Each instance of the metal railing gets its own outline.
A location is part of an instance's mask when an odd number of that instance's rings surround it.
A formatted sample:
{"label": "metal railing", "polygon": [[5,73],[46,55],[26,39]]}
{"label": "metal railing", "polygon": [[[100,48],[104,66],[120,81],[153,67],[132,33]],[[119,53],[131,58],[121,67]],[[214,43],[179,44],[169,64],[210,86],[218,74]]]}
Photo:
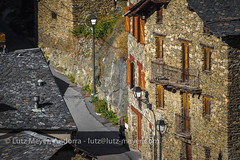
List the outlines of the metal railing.
{"label": "metal railing", "polygon": [[175,132],[179,135],[181,135],[187,138],[190,138],[190,117],[181,115],[179,114],[175,114]]}
{"label": "metal railing", "polygon": [[[163,80],[168,80],[171,82],[179,84],[183,84],[194,88],[199,88],[200,80],[199,72],[198,70],[192,71],[194,70],[185,70],[172,66],[166,64],[162,62],[152,61],[151,66],[151,77],[153,81],[159,82]],[[192,73],[194,74],[191,74]]]}

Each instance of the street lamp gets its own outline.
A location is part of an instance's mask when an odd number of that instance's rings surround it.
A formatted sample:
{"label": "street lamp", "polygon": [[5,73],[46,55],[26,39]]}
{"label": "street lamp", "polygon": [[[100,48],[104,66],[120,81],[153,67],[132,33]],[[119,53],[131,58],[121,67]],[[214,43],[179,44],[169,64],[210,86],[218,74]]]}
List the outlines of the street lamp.
{"label": "street lamp", "polygon": [[165,124],[164,120],[157,120],[156,123],[156,127],[158,124],[159,128],[159,160],[162,160],[162,145],[161,147],[162,143],[162,134],[165,128]]}
{"label": "street lamp", "polygon": [[94,36],[94,26],[96,25],[97,21],[97,17],[94,15],[92,15],[91,14],[90,19],[92,26],[92,38],[93,44],[92,48],[93,58],[93,94],[94,96],[96,92],[95,85],[95,51]]}
{"label": "street lamp", "polygon": [[134,87],[133,90],[135,98],[137,98],[137,99],[139,102],[139,108],[141,108],[141,101],[146,104],[147,104],[147,109],[148,107],[151,111],[152,107],[152,104],[149,103],[149,94],[146,90],[145,94],[145,98],[147,99],[141,99],[142,89],[139,87]]}

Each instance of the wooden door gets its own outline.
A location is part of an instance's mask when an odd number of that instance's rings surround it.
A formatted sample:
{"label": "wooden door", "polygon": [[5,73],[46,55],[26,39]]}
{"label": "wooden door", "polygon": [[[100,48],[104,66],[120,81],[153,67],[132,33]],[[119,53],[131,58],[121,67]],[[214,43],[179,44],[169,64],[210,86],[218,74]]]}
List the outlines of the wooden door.
{"label": "wooden door", "polygon": [[182,63],[183,69],[183,77],[182,75],[183,79],[183,82],[187,82],[189,79],[189,44],[185,42],[183,42],[182,45],[182,53],[183,51],[182,56],[183,58],[182,59],[183,65]]}
{"label": "wooden door", "polygon": [[184,127],[183,125],[184,132],[189,133],[190,133],[190,126],[189,111],[190,113],[189,109],[190,111],[189,104],[189,95],[187,93],[183,93],[183,123]]}
{"label": "wooden door", "polygon": [[138,115],[138,148],[141,152],[141,145],[142,147],[141,139],[142,141],[141,128],[141,122],[142,118],[141,115]]}

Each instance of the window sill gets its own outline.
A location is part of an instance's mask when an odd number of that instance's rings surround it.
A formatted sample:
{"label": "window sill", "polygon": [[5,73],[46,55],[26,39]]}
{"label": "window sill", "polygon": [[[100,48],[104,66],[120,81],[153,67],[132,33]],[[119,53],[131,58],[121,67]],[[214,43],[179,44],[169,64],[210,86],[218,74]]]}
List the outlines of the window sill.
{"label": "window sill", "polygon": [[204,115],[204,119],[208,120],[209,122],[211,118],[211,115]]}

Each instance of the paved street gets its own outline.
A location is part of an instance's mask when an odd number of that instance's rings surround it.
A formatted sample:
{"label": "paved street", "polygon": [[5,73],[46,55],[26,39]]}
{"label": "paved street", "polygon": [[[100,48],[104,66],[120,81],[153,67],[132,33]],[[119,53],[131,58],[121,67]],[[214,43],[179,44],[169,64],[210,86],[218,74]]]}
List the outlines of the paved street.
{"label": "paved street", "polygon": [[97,115],[94,111],[94,107],[89,101],[91,97],[85,97],[81,88],[82,87],[77,86],[69,81],[67,77],[57,72],[51,67],[52,72],[56,79],[56,81],[60,88],[61,94],[63,95],[67,105],[73,117],[78,128],[77,138],[83,141],[79,147],[96,156],[100,160],[136,160],[140,159],[140,154],[138,151],[134,151],[130,150],[128,146],[115,143],[118,139],[118,128],[113,126],[105,119]]}

